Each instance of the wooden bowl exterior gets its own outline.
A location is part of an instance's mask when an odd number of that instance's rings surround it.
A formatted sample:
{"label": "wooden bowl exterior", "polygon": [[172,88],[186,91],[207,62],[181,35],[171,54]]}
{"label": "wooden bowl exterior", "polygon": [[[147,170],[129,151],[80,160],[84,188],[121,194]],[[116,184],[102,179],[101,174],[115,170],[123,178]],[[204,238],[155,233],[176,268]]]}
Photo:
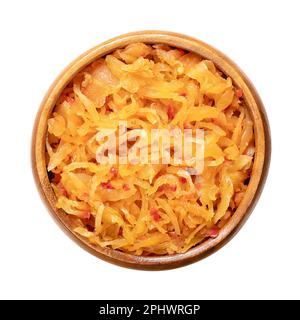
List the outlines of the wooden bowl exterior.
{"label": "wooden bowl exterior", "polygon": [[[260,195],[268,172],[271,150],[270,132],[267,117],[262,103],[254,87],[237,65],[219,51],[204,43],[188,36],[175,33],[160,31],[142,31],[123,35],[105,42],[86,52],[69,65],[58,77],[51,86],[41,104],[34,126],[32,140],[32,167],[35,180],[41,197],[55,220],[72,239],[85,249],[94,255],[109,262],[132,268],[152,270],[173,268],[188,264],[211,254],[222,246],[233,237],[243,224],[252,211]],[[56,199],[47,176],[45,156],[45,142],[47,127],[47,121],[59,96],[64,88],[75,75],[93,61],[117,49],[134,42],[155,43],[161,43],[191,51],[214,62],[217,68],[227,75],[231,77],[235,85],[243,90],[245,102],[248,107],[254,123],[255,144],[255,156],[251,178],[245,195],[236,211],[226,225],[222,228],[218,237],[214,239],[208,239],[185,253],[165,256],[136,256],[107,248],[101,248],[91,244],[84,238],[74,233],[71,219],[62,210],[58,210],[55,206]]]}

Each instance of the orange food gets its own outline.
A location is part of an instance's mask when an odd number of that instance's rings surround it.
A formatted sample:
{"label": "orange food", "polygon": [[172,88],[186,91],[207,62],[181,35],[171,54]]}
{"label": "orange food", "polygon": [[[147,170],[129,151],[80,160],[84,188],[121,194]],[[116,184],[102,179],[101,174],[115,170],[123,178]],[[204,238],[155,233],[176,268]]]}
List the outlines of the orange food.
{"label": "orange food", "polygon": [[[196,54],[164,45],[148,45],[135,42],[92,63],[72,80],[61,95],[48,122],[46,148],[48,162],[47,169],[53,176],[51,183],[57,198],[57,207],[62,209],[74,220],[75,232],[99,247],[108,247],[137,255],[183,253],[208,238],[216,238],[221,228],[234,213],[246,190],[252,168],[255,149],[253,123],[242,98],[244,91],[234,86],[231,79],[218,70],[211,61],[203,59]],[[110,129],[119,134],[119,121],[127,121],[128,134],[133,136],[137,128],[149,133],[151,129],[187,128],[194,131],[201,128],[204,132],[204,167],[200,175],[190,175],[187,160],[181,164],[169,163],[121,163],[118,149],[115,164],[100,163],[96,153],[106,142],[98,137],[101,129]],[[129,147],[138,142],[128,141]],[[138,151],[147,145],[147,140]]]}

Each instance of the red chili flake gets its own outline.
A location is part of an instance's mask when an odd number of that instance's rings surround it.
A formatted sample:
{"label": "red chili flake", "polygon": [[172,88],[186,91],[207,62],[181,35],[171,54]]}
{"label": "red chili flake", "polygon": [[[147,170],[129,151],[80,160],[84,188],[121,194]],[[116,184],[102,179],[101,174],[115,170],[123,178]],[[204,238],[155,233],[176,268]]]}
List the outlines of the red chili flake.
{"label": "red chili flake", "polygon": [[68,192],[65,188],[61,182],[58,184],[58,187],[60,191],[63,195],[67,197],[68,196]]}
{"label": "red chili flake", "polygon": [[187,93],[185,92],[183,92],[178,95],[185,97],[187,96]]}
{"label": "red chili flake", "polygon": [[200,183],[196,183],[195,186],[197,190],[200,190],[202,188],[202,184]]}
{"label": "red chili flake", "polygon": [[126,184],[123,185],[123,190],[125,191],[129,191],[130,189],[128,185]]}
{"label": "red chili flake", "polygon": [[175,115],[175,111],[173,107],[174,106],[169,105],[167,111],[168,119],[170,120],[174,119]]}
{"label": "red chili flake", "polygon": [[185,50],[184,50],[180,48],[178,48],[178,52],[179,52],[181,56],[185,54],[186,53]]}
{"label": "red chili flake", "polygon": [[168,188],[170,191],[175,192],[177,190],[177,186],[175,185],[169,185]]}
{"label": "red chili flake", "polygon": [[187,184],[187,179],[184,177],[180,177],[179,179],[181,183],[185,184],[186,182]]}
{"label": "red chili flake", "polygon": [[111,167],[110,172],[114,177],[117,177],[118,173],[118,168],[114,167]]}
{"label": "red chili flake", "polygon": [[162,192],[165,190],[165,185],[160,185],[157,190],[157,191]]}
{"label": "red chili flake", "polygon": [[242,89],[239,88],[235,90],[236,95],[239,99],[240,98],[243,96],[243,92]]}
{"label": "red chili flake", "polygon": [[83,219],[89,219],[91,215],[91,212],[89,211],[84,211],[82,212],[80,217]]}
{"label": "red chili flake", "polygon": [[161,217],[160,216],[159,212],[157,208],[151,208],[150,211],[150,213],[154,221],[159,221]]}
{"label": "red chili flake", "polygon": [[175,192],[177,190],[177,186],[176,185],[164,184],[162,185],[160,185],[157,190],[159,192],[170,191]]}
{"label": "red chili flake", "polygon": [[68,97],[67,95],[66,100],[70,105],[73,105],[75,101],[75,99],[69,96]]}
{"label": "red chili flake", "polygon": [[101,185],[102,188],[105,189],[115,189],[111,184],[110,182],[102,182]]}
{"label": "red chili flake", "polygon": [[216,238],[219,234],[219,229],[220,228],[214,227],[212,228],[208,231],[208,233],[209,237],[214,238]]}

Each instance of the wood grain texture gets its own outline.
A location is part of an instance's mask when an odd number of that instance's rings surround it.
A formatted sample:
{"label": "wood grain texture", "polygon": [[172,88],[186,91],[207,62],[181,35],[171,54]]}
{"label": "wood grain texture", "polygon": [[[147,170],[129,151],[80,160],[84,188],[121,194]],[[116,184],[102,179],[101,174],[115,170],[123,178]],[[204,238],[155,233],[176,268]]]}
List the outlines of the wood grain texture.
{"label": "wood grain texture", "polygon": [[[170,32],[158,31],[141,31],[123,35],[105,42],[86,52],[70,64],[58,77],[49,89],[42,102],[34,126],[32,140],[32,168],[37,187],[42,199],[59,226],[75,241],[86,250],[98,257],[112,263],[131,268],[153,270],[169,269],[185,265],[205,257],[220,248],[233,237],[249,216],[260,196],[268,171],[271,152],[270,130],[264,107],[254,87],[238,66],[222,53],[210,46],[198,40],[185,35]],[[198,54],[207,59],[213,61],[217,68],[232,79],[234,84],[242,89],[244,94],[244,99],[254,123],[255,147],[255,157],[250,181],[245,195],[235,213],[221,230],[217,238],[207,240],[185,253],[165,256],[136,256],[111,249],[98,247],[89,243],[86,239],[73,232],[72,219],[62,211],[55,207],[56,199],[47,175],[45,157],[45,141],[47,129],[47,121],[59,96],[64,88],[75,75],[93,61],[117,49],[135,42],[142,42],[151,44],[161,43],[191,51]]]}

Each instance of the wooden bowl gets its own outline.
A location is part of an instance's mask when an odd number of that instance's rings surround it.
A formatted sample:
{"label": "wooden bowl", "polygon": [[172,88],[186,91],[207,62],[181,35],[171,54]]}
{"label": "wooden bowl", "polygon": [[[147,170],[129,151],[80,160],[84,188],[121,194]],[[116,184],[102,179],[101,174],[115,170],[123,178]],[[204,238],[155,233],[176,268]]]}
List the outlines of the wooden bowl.
{"label": "wooden bowl", "polygon": [[[140,269],[148,269],[152,270],[178,267],[198,260],[217,250],[233,237],[247,219],[254,207],[261,193],[267,174],[269,165],[271,145],[270,140],[270,134],[267,117],[262,103],[254,87],[237,65],[219,51],[204,43],[191,37],[175,33],[160,31],[143,31],[123,35],[105,42],[86,52],[69,65],[56,79],[48,91],[41,105],[34,124],[32,143],[32,165],[34,177],[40,194],[51,214],[66,233],[82,247],[94,255],[109,262],[128,267]],[[72,231],[72,220],[62,211],[55,208],[56,199],[47,175],[45,157],[45,140],[47,128],[47,121],[59,96],[64,88],[75,75],[93,61],[119,48],[135,42],[154,43],[161,43],[180,48],[196,53],[205,58],[213,61],[217,68],[227,75],[231,77],[235,85],[243,90],[245,103],[248,107],[254,123],[255,141],[255,156],[251,178],[245,195],[235,213],[221,230],[217,238],[207,240],[183,254],[160,256],[136,256],[107,248],[102,248],[92,245],[85,239]]]}

